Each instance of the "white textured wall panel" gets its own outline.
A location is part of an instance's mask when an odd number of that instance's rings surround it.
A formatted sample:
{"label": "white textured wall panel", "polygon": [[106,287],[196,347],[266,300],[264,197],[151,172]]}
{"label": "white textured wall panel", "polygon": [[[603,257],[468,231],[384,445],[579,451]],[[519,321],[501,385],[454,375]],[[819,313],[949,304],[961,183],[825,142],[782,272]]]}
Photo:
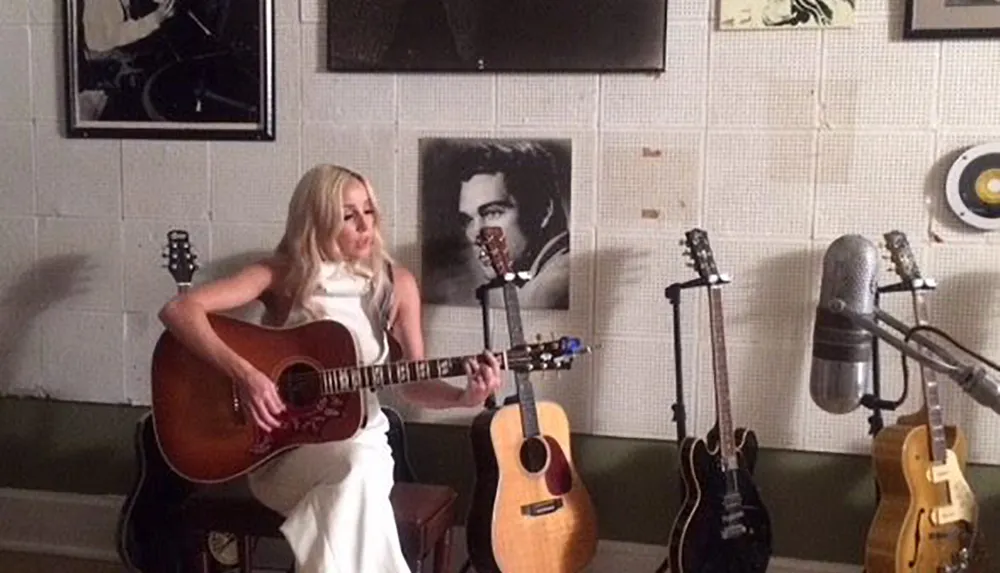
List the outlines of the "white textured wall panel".
{"label": "white textured wall panel", "polygon": [[[997,82],[997,50],[990,41],[902,42],[902,2],[861,1],[855,29],[716,33],[714,0],[669,1],[665,72],[658,74],[337,74],[326,71],[326,1],[276,2],[277,142],[65,140],[63,28],[60,3],[17,0],[0,5],[0,75],[8,79],[0,90],[0,232],[6,255],[0,266],[0,387],[5,392],[104,402],[148,403],[149,354],[161,328],[154,314],[176,288],[159,255],[169,228],[190,230],[201,265],[195,283],[218,277],[272,251],[281,236],[287,202],[304,170],[319,162],[343,164],[367,174],[378,190],[386,220],[385,237],[400,262],[420,278],[419,140],[423,137],[568,138],[572,140],[571,310],[522,312],[527,335],[574,334],[599,347],[559,380],[538,379],[537,394],[562,403],[575,430],[608,435],[667,438],[674,433],[672,310],[663,288],[695,277],[678,241],[694,225],[707,229],[721,269],[735,279],[722,290],[735,421],[755,429],[768,447],[869,454],[867,409],[838,417],[821,411],[808,398],[808,372],[821,257],[829,242],[843,233],[862,233],[875,241],[892,228],[906,231],[922,266],[940,282],[930,299],[934,320],[956,337],[996,359],[996,233],[977,232],[955,219],[943,201],[944,175],[962,148],[1000,139],[1000,116],[990,90]],[[702,289],[682,294],[681,317],[690,431],[705,431],[714,417],[707,308]],[[482,339],[480,309],[426,305],[423,311],[428,356],[480,350]],[[995,416],[951,385],[945,391],[948,419],[970,433],[974,460],[1000,463]],[[883,398],[897,398],[902,380],[899,353],[882,344]],[[403,408],[414,420],[466,424],[476,410],[420,413]],[[908,296],[892,294],[882,305],[903,320],[913,320]],[[913,384],[906,404],[885,421],[920,407],[919,371],[911,361]],[[504,312],[491,310],[496,346],[506,346]],[[883,261],[883,283],[898,280]],[[240,316],[255,317],[260,305],[249,305]]]}

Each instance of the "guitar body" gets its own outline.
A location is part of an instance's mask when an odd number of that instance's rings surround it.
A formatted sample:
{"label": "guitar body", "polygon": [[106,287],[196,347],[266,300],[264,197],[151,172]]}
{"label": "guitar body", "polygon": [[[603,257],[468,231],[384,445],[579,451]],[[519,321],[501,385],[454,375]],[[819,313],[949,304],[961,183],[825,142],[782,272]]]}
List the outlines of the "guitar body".
{"label": "guitar body", "polygon": [[129,572],[156,573],[184,573],[187,569],[181,561],[182,556],[191,553],[183,549],[184,545],[193,541],[182,537],[177,520],[171,518],[187,495],[193,491],[194,485],[176,475],[170,468],[162,456],[156,441],[151,415],[147,412],[137,421],[134,443],[137,472],[132,487],[126,497],[119,518],[116,531],[116,544],[119,557]]}
{"label": "guitar body", "polygon": [[772,532],[769,514],[763,504],[752,478],[757,458],[758,446],[754,432],[739,427],[734,433],[739,467],[737,474],[738,489],[743,501],[743,523],[748,530],[741,536],[726,541],[722,538],[724,507],[723,500],[726,490],[726,475],[722,472],[715,430],[705,439],[688,437],[683,440],[680,449],[681,473],[685,499],[672,527],[668,556],[671,573],[765,573],[772,551]]}
{"label": "guitar body", "polygon": [[296,384],[302,380],[301,374],[327,368],[354,366],[358,364],[353,336],[345,326],[330,320],[321,320],[289,328],[267,328],[220,315],[209,315],[210,324],[222,340],[277,384],[279,393],[286,405],[283,427],[267,435],[242,410],[234,381],[187,349],[168,331],[161,335],[153,352],[151,377],[153,417],[160,448],[173,470],[191,481],[204,483],[225,481],[246,473],[282,452],[302,444],[341,440],[354,436],[366,421],[365,402],[359,391],[319,397],[319,384]]}
{"label": "guitar body", "polygon": [[579,573],[590,563],[596,553],[597,539],[596,515],[589,494],[573,465],[568,418],[562,408],[554,402],[540,401],[536,405],[541,435],[527,440],[523,439],[521,413],[516,403],[479,413],[470,428],[477,476],[467,522],[468,548],[470,559],[478,573]]}
{"label": "guitar body", "polygon": [[[865,561],[865,573],[939,573],[963,560],[963,552],[970,561],[976,556],[973,541],[976,537],[978,506],[974,496],[964,477],[968,448],[965,434],[953,426],[947,426],[948,462],[942,467],[939,483],[932,483],[929,478],[932,467],[927,446],[929,439],[928,426],[896,424],[881,430],[875,439],[873,449],[874,465],[881,496],[867,539]],[[952,505],[947,508],[949,489]],[[936,507],[945,509],[937,516]],[[975,571],[970,568],[953,571]]]}

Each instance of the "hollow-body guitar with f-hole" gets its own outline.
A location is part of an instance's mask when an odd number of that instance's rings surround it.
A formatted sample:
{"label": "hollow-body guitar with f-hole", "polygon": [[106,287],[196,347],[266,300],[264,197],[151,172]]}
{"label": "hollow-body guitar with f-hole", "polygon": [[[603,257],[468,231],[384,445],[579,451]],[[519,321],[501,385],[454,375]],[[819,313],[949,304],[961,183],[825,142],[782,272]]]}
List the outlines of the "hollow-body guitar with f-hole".
{"label": "hollow-body guitar with f-hole", "polygon": [[[978,504],[964,475],[968,450],[965,434],[955,426],[945,426],[936,373],[921,366],[924,404],[916,413],[900,417],[894,425],[884,428],[876,435],[873,446],[873,459],[880,498],[866,541],[865,573],[953,573],[979,571],[983,558],[981,541],[977,543]],[[919,325],[928,322],[926,302],[921,291],[934,283],[920,273],[906,235],[899,231],[892,231],[884,235],[886,246],[903,285],[911,291],[915,318]]]}
{"label": "hollow-body guitar with f-hole", "polygon": [[[515,372],[517,402],[485,410],[474,419],[470,432],[476,469],[475,487],[467,521],[468,548],[470,560],[478,573],[578,573],[588,565],[596,553],[597,537],[596,515],[588,491],[573,465],[568,418],[562,408],[553,401],[536,401],[528,371]],[[489,260],[499,280],[505,280],[502,289],[511,344],[524,343],[515,277],[508,257],[502,229],[487,226],[480,234],[478,241],[481,250]]]}
{"label": "hollow-body guitar with f-hole", "polygon": [[745,428],[733,429],[720,287],[728,280],[719,273],[705,230],[693,229],[685,233],[685,241],[697,272],[706,283],[709,312],[717,420],[705,439],[688,436],[680,443],[680,467],[685,496],[671,531],[668,557],[671,573],[765,573],[772,553],[772,538],[770,518],[752,478],[758,447],[755,432]]}

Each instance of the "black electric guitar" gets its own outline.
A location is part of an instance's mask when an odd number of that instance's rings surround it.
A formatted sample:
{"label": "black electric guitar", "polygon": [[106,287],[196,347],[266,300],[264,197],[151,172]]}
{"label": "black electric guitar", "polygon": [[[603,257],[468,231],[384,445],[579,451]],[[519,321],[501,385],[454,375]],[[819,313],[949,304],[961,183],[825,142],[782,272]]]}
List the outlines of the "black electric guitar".
{"label": "black electric guitar", "polygon": [[[575,469],[570,444],[570,429],[566,414],[556,402],[536,401],[528,372],[515,372],[517,399],[499,408],[487,408],[473,420],[470,432],[476,470],[476,480],[467,521],[468,557],[478,573],[578,573],[586,567],[595,555],[597,543],[596,515],[586,487]],[[479,246],[501,281],[511,346],[524,343],[516,279],[507,252],[503,230],[488,226],[479,234]],[[567,362],[555,368],[570,368]]]}
{"label": "black electric guitar", "polygon": [[[117,526],[116,541],[119,557],[129,572],[137,573],[187,573],[181,557],[190,553],[184,550],[184,545],[192,541],[183,538],[175,512],[184,498],[193,491],[194,485],[173,472],[162,456],[156,437],[151,413],[147,410],[136,423],[134,438],[134,453],[137,466],[135,479],[122,507]],[[190,287],[193,275],[197,268],[196,255],[191,251],[188,233],[182,230],[170,230],[168,234],[168,243],[166,251],[167,267],[177,284],[178,292],[184,292]],[[229,540],[214,534],[207,540],[215,545],[213,553],[219,556],[234,554],[225,544]]]}
{"label": "black electric guitar", "polygon": [[716,402],[716,423],[705,438],[685,437],[680,444],[680,468],[684,491],[684,501],[672,527],[668,556],[671,573],[764,573],[770,560],[772,546],[770,518],[752,478],[758,451],[757,440],[754,431],[743,428],[733,429],[730,400],[721,295],[721,286],[729,280],[719,274],[705,230],[693,229],[684,234],[694,267],[707,286]]}

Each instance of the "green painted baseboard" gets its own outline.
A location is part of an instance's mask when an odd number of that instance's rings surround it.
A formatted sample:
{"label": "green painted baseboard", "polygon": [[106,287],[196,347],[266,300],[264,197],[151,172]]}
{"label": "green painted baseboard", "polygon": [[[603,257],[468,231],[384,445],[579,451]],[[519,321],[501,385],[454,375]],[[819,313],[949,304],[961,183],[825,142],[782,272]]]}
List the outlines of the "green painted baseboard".
{"label": "green painted baseboard", "polygon": [[[0,400],[0,478],[0,487],[96,494],[125,494],[134,472],[132,434],[135,421],[145,409],[132,407],[7,398]],[[776,555],[807,560],[852,563],[861,563],[866,532],[874,510],[875,490],[869,457],[762,449],[755,479],[772,516]],[[576,465],[597,507],[601,538],[665,545],[680,496],[675,442],[574,435],[572,447]],[[411,423],[409,429],[410,457],[421,481],[451,484],[461,493],[461,513],[465,512],[475,473],[466,427]],[[1000,467],[971,466],[967,475],[981,505],[981,527],[987,540],[1000,540]]]}

